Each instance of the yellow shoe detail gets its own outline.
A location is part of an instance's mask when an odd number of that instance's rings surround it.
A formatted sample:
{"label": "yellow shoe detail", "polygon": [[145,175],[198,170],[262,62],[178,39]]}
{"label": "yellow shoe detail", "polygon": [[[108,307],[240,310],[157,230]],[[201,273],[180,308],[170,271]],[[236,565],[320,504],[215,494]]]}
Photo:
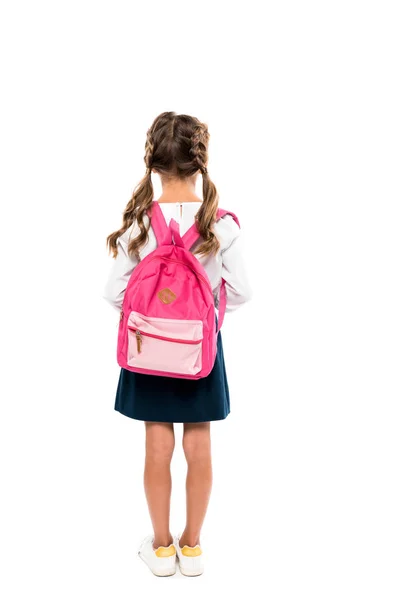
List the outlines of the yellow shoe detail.
{"label": "yellow shoe detail", "polygon": [[181,551],[183,556],[190,557],[196,557],[201,555],[202,551],[199,545],[197,545],[194,547],[190,547],[186,545],[181,549]]}
{"label": "yellow shoe detail", "polygon": [[172,556],[176,554],[175,546],[172,543],[169,547],[161,546],[155,550],[155,552],[156,556],[160,558],[164,558]]}

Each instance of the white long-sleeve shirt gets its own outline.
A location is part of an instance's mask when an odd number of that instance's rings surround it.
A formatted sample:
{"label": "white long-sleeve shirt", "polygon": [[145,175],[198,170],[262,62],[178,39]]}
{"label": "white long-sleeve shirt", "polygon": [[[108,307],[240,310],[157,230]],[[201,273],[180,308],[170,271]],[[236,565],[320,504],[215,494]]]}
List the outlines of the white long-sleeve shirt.
{"label": "white long-sleeve shirt", "polygon": [[[243,240],[240,228],[230,215],[225,215],[214,224],[214,232],[220,242],[220,248],[217,254],[213,256],[207,256],[195,255],[204,268],[210,280],[216,306],[218,306],[219,291],[222,276],[226,282],[226,293],[227,299],[226,312],[232,312],[251,299],[253,294],[247,274],[245,261]],[[102,296],[117,310],[121,310],[126,287],[133,270],[138,263],[136,258],[128,254],[128,241],[138,235],[139,229],[135,221],[117,241],[118,253],[111,268]],[[195,216],[202,202],[181,202],[174,203],[160,202],[159,204],[168,225],[172,217],[178,222],[181,237],[195,221]],[[141,259],[157,248],[157,242],[151,226],[149,232],[149,240],[139,251]],[[202,241],[201,237],[191,248],[192,252]],[[148,225],[148,216],[144,214],[144,224]]]}

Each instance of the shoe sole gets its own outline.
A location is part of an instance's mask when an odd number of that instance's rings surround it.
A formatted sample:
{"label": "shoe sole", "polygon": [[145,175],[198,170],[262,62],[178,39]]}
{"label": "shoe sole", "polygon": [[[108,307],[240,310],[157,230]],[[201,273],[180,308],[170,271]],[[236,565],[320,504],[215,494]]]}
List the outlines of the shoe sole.
{"label": "shoe sole", "polygon": [[204,569],[203,569],[199,571],[189,571],[182,568],[181,565],[179,565],[180,571],[182,575],[189,577],[194,577],[202,575],[204,573]]}
{"label": "shoe sole", "polygon": [[174,569],[171,569],[167,571],[158,571],[158,572],[151,569],[149,565],[140,552],[138,552],[138,555],[141,559],[146,565],[153,574],[158,577],[168,577],[174,575],[176,572],[176,563]]}

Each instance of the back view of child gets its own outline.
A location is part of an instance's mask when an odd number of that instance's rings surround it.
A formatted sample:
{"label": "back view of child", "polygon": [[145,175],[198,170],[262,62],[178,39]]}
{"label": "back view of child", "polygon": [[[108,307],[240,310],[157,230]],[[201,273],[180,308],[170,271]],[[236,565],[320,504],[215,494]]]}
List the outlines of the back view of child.
{"label": "back view of child", "polygon": [[[144,482],[149,511],[154,531],[141,544],[139,554],[155,575],[164,576],[175,574],[177,557],[182,574],[190,576],[199,575],[203,572],[203,557],[200,542],[200,535],[208,504],[212,482],[210,422],[225,419],[230,411],[229,389],[225,367],[221,333],[217,337],[217,352],[215,362],[208,376],[198,379],[186,379],[140,373],[121,368],[115,399],[115,409],[124,415],[144,422],[146,429],[146,449]],[[108,247],[115,259],[104,292],[104,298],[120,312],[129,278],[139,261],[156,249],[157,243],[150,219],[146,212],[154,201],[154,195],[151,174],[156,172],[161,177],[162,193],[157,200],[168,226],[172,217],[178,222],[180,236],[184,235],[196,220],[200,236],[190,249],[205,269],[212,287],[216,309],[218,305],[221,281],[225,279],[226,299],[226,313],[237,309],[253,296],[246,272],[240,227],[233,217],[227,213],[217,221],[218,197],[216,188],[207,171],[209,134],[207,126],[194,117],[166,112],[159,115],[148,130],[145,151],[146,174],[137,186],[124,211],[122,228],[107,237]],[[186,523],[181,535],[171,536],[169,520],[171,488],[170,465],[175,443],[173,423],[183,423],[183,447],[188,466],[186,491],[187,495]],[[202,200],[195,195],[196,180],[200,173],[203,181]]]}

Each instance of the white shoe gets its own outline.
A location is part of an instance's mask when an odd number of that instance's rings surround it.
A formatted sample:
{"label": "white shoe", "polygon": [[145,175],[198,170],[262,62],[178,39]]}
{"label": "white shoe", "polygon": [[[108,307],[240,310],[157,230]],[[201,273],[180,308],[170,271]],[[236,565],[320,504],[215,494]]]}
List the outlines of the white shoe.
{"label": "white shoe", "polygon": [[139,549],[138,554],[140,557],[147,565],[154,575],[162,577],[174,575],[176,571],[176,548],[173,542],[167,547],[161,546],[156,549],[153,546],[154,536],[150,535],[144,539]]}
{"label": "white shoe", "polygon": [[182,574],[186,576],[197,576],[202,574],[204,570],[202,550],[199,544],[193,547],[185,545],[181,548],[179,542],[179,536],[174,536],[174,542],[179,563],[179,567]]}

